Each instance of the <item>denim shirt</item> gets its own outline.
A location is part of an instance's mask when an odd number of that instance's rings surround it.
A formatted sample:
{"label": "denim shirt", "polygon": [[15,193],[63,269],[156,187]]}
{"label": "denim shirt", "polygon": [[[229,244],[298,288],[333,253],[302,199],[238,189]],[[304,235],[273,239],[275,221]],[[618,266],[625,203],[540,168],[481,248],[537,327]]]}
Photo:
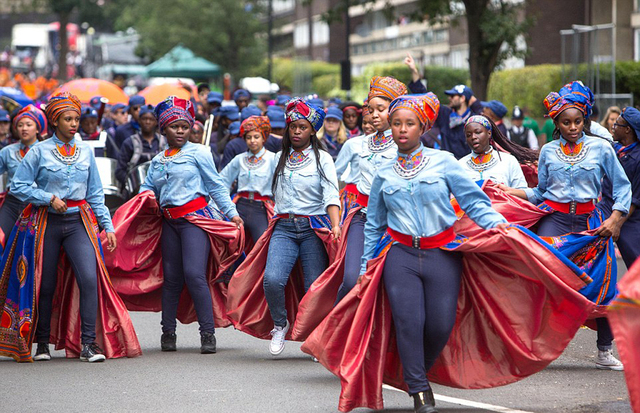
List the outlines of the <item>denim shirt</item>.
{"label": "denim shirt", "polygon": [[21,154],[20,155],[20,150],[26,148],[26,146],[19,142],[12,144],[5,147],[0,150],[0,174],[7,173],[9,182],[12,180],[15,173],[23,158]]}
{"label": "denim shirt", "polygon": [[602,178],[606,175],[613,184],[613,194],[614,203],[612,208],[626,214],[631,204],[631,185],[620,163],[612,146],[606,139],[582,135],[575,144],[585,144],[580,154],[576,156],[573,164],[562,160],[567,157],[562,152],[560,144],[567,144],[566,140],[562,137],[543,146],[540,154],[538,168],[538,186],[534,188],[524,189],[529,201],[536,204],[548,200],[563,203],[574,201],[582,203],[591,202],[600,196]]}
{"label": "denim shirt", "polygon": [[[298,215],[322,215],[327,213],[327,208],[332,205],[340,206],[337,177],[333,160],[330,154],[323,150],[319,151],[320,157],[319,161],[326,179],[322,178],[317,167],[315,154],[310,146],[301,153],[308,158],[300,167],[291,167],[287,163],[279,178],[277,187],[274,196],[276,214],[285,214],[290,213]],[[283,153],[279,151],[275,158],[276,166]]]}
{"label": "denim shirt", "polygon": [[[411,157],[421,150],[424,157],[422,163],[411,171],[412,175],[401,177],[397,171],[396,162],[386,163],[380,167],[374,179],[369,200],[367,218],[364,229],[364,254],[362,258],[361,272],[365,273],[367,261],[373,258],[377,243],[388,227],[403,234],[422,237],[430,237],[450,228],[456,222],[457,218],[450,201],[450,194],[454,195],[460,206],[473,221],[484,229],[492,228],[501,223],[507,223],[506,219],[492,208],[490,199],[468,175],[452,154],[442,151],[425,147],[421,147],[408,156]],[[403,153],[395,156],[406,157]]]}
{"label": "denim shirt", "polygon": [[[103,188],[93,152],[93,148],[86,144],[73,138],[68,144],[76,146],[76,159],[68,165],[56,156],[58,152],[56,145],[61,146],[65,144],[55,136],[33,145],[17,169],[10,187],[10,192],[23,202],[27,202],[37,206],[45,206],[50,204],[51,198],[55,195],[62,200],[87,201],[101,226],[108,232],[114,232],[110,214],[104,203],[104,197]],[[79,212],[79,207],[68,207],[66,214]],[[49,213],[57,213],[53,208],[49,208]]]}
{"label": "denim shirt", "polygon": [[361,135],[349,139],[344,143],[335,163],[336,172],[339,179],[343,175],[348,165],[350,165],[350,170],[348,175],[343,180],[346,184],[356,183],[359,172],[359,162],[360,158],[359,155],[362,150],[362,147],[365,141],[365,135]]}
{"label": "denim shirt", "polygon": [[[370,195],[371,187],[373,179],[377,171],[383,163],[387,163],[396,159],[397,155],[397,145],[393,141],[383,150],[374,150],[373,140],[375,133],[365,137],[365,141],[363,144],[362,149],[359,155],[359,168],[360,172],[358,176],[357,184],[357,188],[360,193],[366,195]],[[391,130],[389,129],[384,132],[385,137],[391,137]]]}
{"label": "denim shirt", "polygon": [[148,190],[153,191],[162,207],[181,206],[201,196],[211,196],[219,208],[230,218],[238,215],[235,206],[229,197],[229,192],[222,179],[216,170],[210,150],[203,145],[186,142],[178,154],[170,158],[165,158],[165,150],[154,157],[148,171],[145,181],[141,187],[140,192]]}
{"label": "denim shirt", "polygon": [[520,165],[516,158],[511,154],[497,151],[493,149],[491,151],[492,159],[485,165],[487,169],[480,169],[473,161],[478,155],[473,152],[465,156],[458,161],[463,168],[472,180],[476,181],[485,180],[490,180],[498,184],[504,184],[512,188],[524,189],[528,188],[528,186]]}
{"label": "denim shirt", "polygon": [[257,165],[251,164],[247,160],[254,155],[250,152],[242,153],[234,157],[230,163],[224,167],[220,174],[227,188],[230,189],[234,181],[238,181],[237,188],[237,192],[256,192],[263,196],[272,196],[271,186],[275,169],[275,154],[263,148],[256,156],[263,158]]}

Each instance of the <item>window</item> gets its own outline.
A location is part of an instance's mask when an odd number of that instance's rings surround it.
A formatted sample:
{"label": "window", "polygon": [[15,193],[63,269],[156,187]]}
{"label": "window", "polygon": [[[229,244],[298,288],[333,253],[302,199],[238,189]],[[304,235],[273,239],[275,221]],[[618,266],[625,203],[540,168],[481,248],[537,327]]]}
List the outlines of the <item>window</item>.
{"label": "window", "polygon": [[[322,21],[313,21],[313,45],[323,45],[329,43],[329,26],[326,22]],[[308,44],[308,38],[307,41]]]}
{"label": "window", "polygon": [[294,39],[293,43],[295,48],[301,48],[309,46],[309,32],[308,23],[304,23],[296,24],[294,28]]}
{"label": "window", "polygon": [[640,29],[635,29],[634,32],[634,60],[636,61],[640,61]]}

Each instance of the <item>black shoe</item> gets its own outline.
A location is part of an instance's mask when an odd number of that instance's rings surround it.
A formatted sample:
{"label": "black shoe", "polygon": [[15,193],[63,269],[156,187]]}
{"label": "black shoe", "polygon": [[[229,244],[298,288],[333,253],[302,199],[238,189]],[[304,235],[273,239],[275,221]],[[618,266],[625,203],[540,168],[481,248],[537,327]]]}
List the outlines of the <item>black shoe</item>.
{"label": "black shoe", "polygon": [[435,408],[435,401],[432,390],[428,388],[428,390],[412,395],[414,399],[414,409],[415,413],[439,413]]}
{"label": "black shoe", "polygon": [[176,351],[177,349],[176,341],[177,337],[175,333],[163,333],[161,337],[161,350],[164,351]]}
{"label": "black shoe", "polygon": [[37,347],[35,356],[33,358],[34,361],[47,361],[51,360],[51,357],[49,349],[49,343],[37,343]]}
{"label": "black shoe", "polygon": [[210,332],[201,333],[201,354],[211,354],[216,353],[216,339],[214,333]]}
{"label": "black shoe", "polygon": [[106,360],[106,358],[101,349],[95,342],[90,344],[82,344],[82,350],[80,354],[80,361],[97,362],[102,362]]}

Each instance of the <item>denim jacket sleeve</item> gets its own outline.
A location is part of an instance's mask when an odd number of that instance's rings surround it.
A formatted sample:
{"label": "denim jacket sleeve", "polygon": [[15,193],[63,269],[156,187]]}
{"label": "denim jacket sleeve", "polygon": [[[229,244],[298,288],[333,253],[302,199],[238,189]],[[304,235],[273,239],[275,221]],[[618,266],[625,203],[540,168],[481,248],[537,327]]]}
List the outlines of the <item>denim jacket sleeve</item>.
{"label": "denim jacket sleeve", "polygon": [[44,206],[49,205],[53,194],[45,191],[33,185],[36,179],[38,171],[38,167],[40,159],[40,148],[33,147],[26,155],[17,170],[11,183],[10,192],[23,202],[31,203],[38,206]]}
{"label": "denim jacket sleeve", "polygon": [[105,199],[103,189],[96,162],[94,156],[90,156],[89,177],[87,185],[87,189],[86,200],[91,207],[100,225],[104,228],[106,232],[115,232],[112,222],[110,213],[104,202]]}
{"label": "denim jacket sleeve", "polygon": [[326,179],[321,179],[322,194],[323,200],[323,204],[325,211],[326,211],[330,205],[340,206],[340,201],[338,187],[338,181],[334,162],[330,155],[322,150],[321,152],[321,163]]}
{"label": "denim jacket sleeve", "polygon": [[362,259],[360,274],[365,274],[367,262],[372,259],[377,244],[380,238],[384,233],[388,225],[387,216],[387,208],[383,198],[382,190],[381,190],[383,179],[377,173],[372,183],[367,212],[367,220],[364,229],[364,251]]}
{"label": "denim jacket sleeve", "polygon": [[335,164],[336,173],[338,177],[342,176],[350,162],[353,154],[352,148],[352,144],[348,143],[351,141],[347,141],[342,147],[336,159]]}
{"label": "denim jacket sleeve", "polygon": [[538,165],[538,185],[533,188],[528,188],[524,189],[526,195],[528,199],[528,201],[534,204],[539,204],[545,200],[543,195],[546,191],[547,182],[548,174],[547,155],[549,146],[545,145],[540,152],[539,160]]}
{"label": "denim jacket sleeve", "polygon": [[240,168],[239,164],[240,158],[244,154],[240,154],[235,157],[228,163],[226,165],[220,173],[220,176],[227,190],[231,190],[230,189],[234,181],[238,179]]}
{"label": "denim jacket sleeve", "polygon": [[223,180],[217,172],[213,159],[205,148],[205,150],[199,150],[196,155],[196,159],[198,164],[205,188],[217,205],[227,217],[232,218],[238,215],[235,205],[231,200],[228,187],[226,187]]}

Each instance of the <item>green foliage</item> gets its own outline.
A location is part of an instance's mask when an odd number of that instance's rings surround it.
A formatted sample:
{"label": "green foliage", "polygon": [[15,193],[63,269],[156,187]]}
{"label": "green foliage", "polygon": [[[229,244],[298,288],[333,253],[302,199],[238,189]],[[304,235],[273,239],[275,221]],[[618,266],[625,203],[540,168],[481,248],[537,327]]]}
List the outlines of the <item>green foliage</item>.
{"label": "green foliage", "polygon": [[212,0],[205,2],[197,0],[137,0],[127,4],[122,11],[116,25],[117,29],[124,30],[129,27],[135,28],[141,36],[139,51],[142,56],[155,60],[163,55],[176,45],[181,43],[198,55],[222,66],[224,70],[239,78],[248,73],[251,67],[259,63],[264,56],[266,49],[257,34],[265,29],[257,17],[256,6],[250,12],[244,8],[250,2],[239,0]]}
{"label": "green foliage", "polygon": [[[272,81],[278,84],[281,89],[286,89],[290,91],[300,89],[300,83],[309,83],[301,87],[306,90],[300,93],[309,93],[313,91],[323,96],[336,86],[340,86],[340,65],[319,61],[304,61],[282,58],[276,58],[273,60]],[[267,61],[265,60],[260,64],[252,67],[248,74],[251,76],[256,76],[267,77]]]}
{"label": "green foliage", "polygon": [[547,94],[551,91],[560,89],[562,85],[561,65],[538,65],[536,66],[529,66],[519,69],[498,71],[493,73],[490,79],[488,91],[488,100],[497,99],[504,103],[507,107],[510,114],[513,106],[517,105],[523,108],[528,108],[531,113],[531,116],[540,118],[546,113],[542,103]]}

